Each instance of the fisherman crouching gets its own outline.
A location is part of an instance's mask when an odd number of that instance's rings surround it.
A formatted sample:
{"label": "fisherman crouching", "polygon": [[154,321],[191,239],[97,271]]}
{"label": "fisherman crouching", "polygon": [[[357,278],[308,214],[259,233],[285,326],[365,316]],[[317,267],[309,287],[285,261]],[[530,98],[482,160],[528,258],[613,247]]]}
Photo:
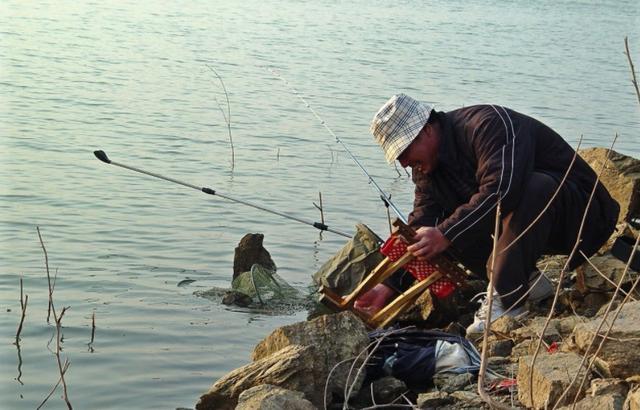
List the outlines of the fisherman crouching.
{"label": "fisherman crouching", "polygon": [[[390,164],[397,160],[404,167],[410,167],[415,188],[414,208],[409,217],[409,224],[416,229],[418,242],[407,248],[415,257],[428,259],[447,251],[477,275],[485,278],[492,263],[494,289],[486,289],[495,295],[491,315],[492,321],[503,315],[522,316],[525,312],[524,302],[544,299],[554,293],[549,281],[536,269],[536,262],[543,255],[573,255],[567,268],[574,269],[597,251],[613,233],[620,207],[598,180],[596,174],[558,133],[539,121],[505,107],[494,105],[477,105],[439,113],[431,105],[416,100],[404,94],[398,94],[389,99],[375,115],[371,125],[371,131]],[[356,301],[355,308],[370,314],[382,308],[397,293],[390,286],[379,284]],[[486,296],[467,330],[468,334],[483,332],[487,311]],[[501,209],[495,256],[492,253],[497,204]]]}

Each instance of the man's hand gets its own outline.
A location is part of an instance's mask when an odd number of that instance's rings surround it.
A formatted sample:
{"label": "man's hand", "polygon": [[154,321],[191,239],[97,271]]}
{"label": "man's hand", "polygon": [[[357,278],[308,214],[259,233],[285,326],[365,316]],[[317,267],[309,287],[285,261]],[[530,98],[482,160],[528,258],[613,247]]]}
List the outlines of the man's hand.
{"label": "man's hand", "polygon": [[420,227],[416,232],[415,238],[417,242],[407,247],[407,250],[413,254],[416,257],[423,259],[429,259],[437,255],[447,249],[451,243],[440,231],[440,230],[434,227]]}
{"label": "man's hand", "polygon": [[355,309],[368,315],[372,316],[384,307],[391,298],[396,294],[394,290],[382,283],[381,283],[362,295],[355,301],[354,306]]}

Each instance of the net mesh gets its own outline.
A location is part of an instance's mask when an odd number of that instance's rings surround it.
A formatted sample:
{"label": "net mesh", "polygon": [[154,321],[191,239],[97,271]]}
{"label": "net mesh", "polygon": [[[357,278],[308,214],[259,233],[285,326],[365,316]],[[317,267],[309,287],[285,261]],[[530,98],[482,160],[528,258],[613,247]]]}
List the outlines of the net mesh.
{"label": "net mesh", "polygon": [[275,270],[270,270],[258,264],[253,264],[250,270],[242,273],[235,278],[232,283],[232,289],[250,296],[255,302],[262,303],[268,303],[272,302],[287,303],[303,298],[302,293],[290,285],[275,272]]}

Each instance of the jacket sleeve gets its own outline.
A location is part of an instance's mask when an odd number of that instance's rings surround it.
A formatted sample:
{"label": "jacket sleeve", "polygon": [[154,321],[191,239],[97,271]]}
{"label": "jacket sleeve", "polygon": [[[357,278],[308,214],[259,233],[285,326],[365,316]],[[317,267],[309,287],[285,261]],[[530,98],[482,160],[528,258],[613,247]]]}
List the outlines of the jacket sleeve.
{"label": "jacket sleeve", "polygon": [[441,208],[434,199],[431,188],[431,182],[427,175],[416,171],[412,171],[412,178],[415,185],[414,207],[408,218],[408,224],[413,227],[426,226],[436,226],[438,222],[442,219],[443,212]]}
{"label": "jacket sleeve", "polygon": [[499,106],[487,106],[487,112],[470,127],[466,127],[468,135],[465,136],[477,161],[477,165],[475,177],[478,184],[478,189],[465,204],[460,205],[450,216],[438,225],[441,232],[452,242],[468,237],[472,238],[485,233],[475,232],[474,227],[478,230],[483,223],[494,217],[498,200],[501,200],[501,211],[503,216],[515,209],[522,194],[522,190],[532,171],[535,157],[535,148],[529,125],[521,123],[521,115]]}

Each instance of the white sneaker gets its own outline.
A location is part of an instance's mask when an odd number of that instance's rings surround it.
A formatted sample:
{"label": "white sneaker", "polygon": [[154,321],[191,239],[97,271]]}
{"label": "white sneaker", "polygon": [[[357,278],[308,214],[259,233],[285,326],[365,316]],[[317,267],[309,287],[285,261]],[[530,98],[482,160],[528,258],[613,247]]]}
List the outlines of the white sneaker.
{"label": "white sneaker", "polygon": [[[494,291],[491,312],[491,321],[492,323],[499,318],[505,315],[517,318],[525,316],[527,312],[525,306],[523,306],[509,310],[504,307],[497,292]],[[483,333],[488,311],[488,299],[486,293],[481,294],[485,294],[480,307],[474,315],[474,322],[466,328],[467,335]]]}
{"label": "white sneaker", "polygon": [[539,302],[554,295],[556,290],[555,286],[542,272],[536,271],[531,276],[529,283],[529,290],[528,300],[534,302]]}
{"label": "white sneaker", "polygon": [[[555,294],[555,288],[553,284],[543,273],[536,271],[532,275],[529,281],[529,286],[530,290],[528,296],[528,300],[534,302],[539,302]],[[505,313],[506,310],[502,303],[498,293],[494,291],[491,316],[492,323],[500,317],[506,315],[518,318],[524,316],[527,312],[524,305],[518,308],[514,308]],[[486,295],[483,299],[480,307],[474,316],[474,321],[471,325],[467,327],[467,334],[480,333],[484,333],[484,325],[488,309],[487,297],[489,290],[487,287],[487,292],[478,295]]]}

